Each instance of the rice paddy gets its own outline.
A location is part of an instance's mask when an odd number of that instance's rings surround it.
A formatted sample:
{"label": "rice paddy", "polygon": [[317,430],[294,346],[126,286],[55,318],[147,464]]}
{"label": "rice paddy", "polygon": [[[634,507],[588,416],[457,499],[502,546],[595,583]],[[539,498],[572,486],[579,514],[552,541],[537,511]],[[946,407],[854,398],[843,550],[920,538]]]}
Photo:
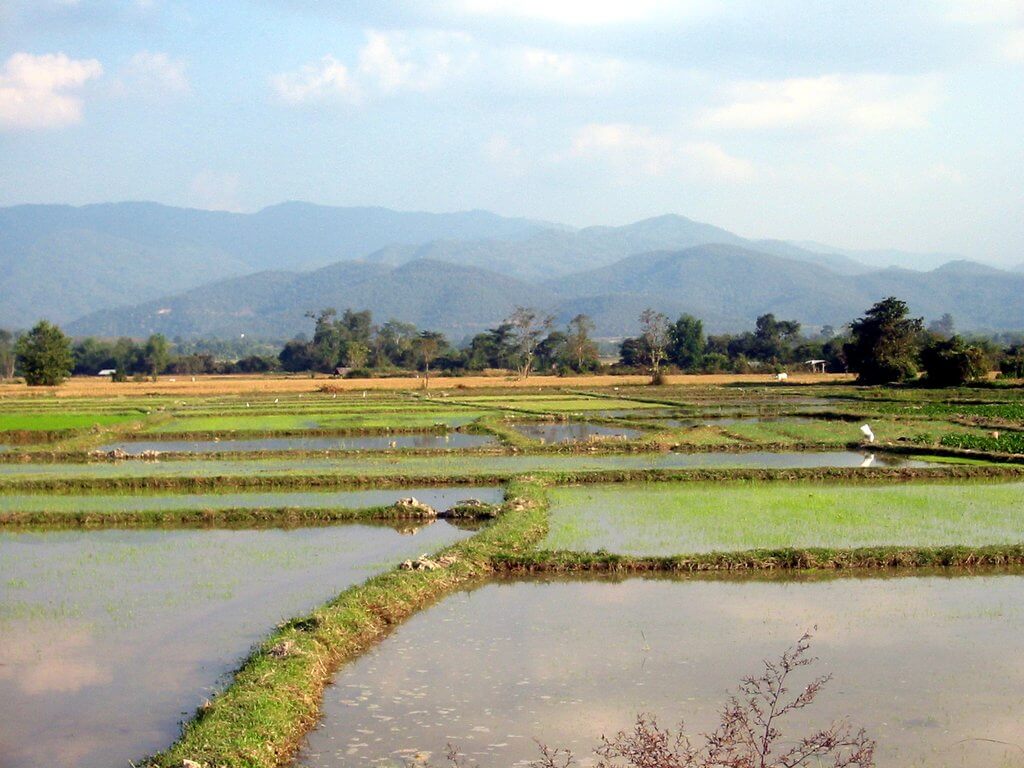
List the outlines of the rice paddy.
{"label": "rice paddy", "polygon": [[[533,738],[576,748],[584,759],[603,727],[628,727],[635,712],[650,709],[703,726],[729,684],[817,623],[838,696],[818,714],[848,713],[880,739],[880,765],[997,765],[1021,700],[1015,676],[998,677],[1023,621],[1014,599],[1024,561],[1024,461],[982,419],[1014,432],[1019,390],[931,392],[856,388],[845,384],[768,385],[755,377],[738,386],[711,381],[651,387],[629,378],[530,385],[491,379],[490,386],[390,392],[354,382],[276,380],[240,392],[219,381],[192,391],[182,383],[67,388],[68,396],[0,396],[0,760],[5,768],[40,765],[236,766],[367,766],[443,760],[444,740],[453,741],[484,768],[534,759]],[[580,571],[720,571],[717,578],[609,581],[559,575]],[[966,664],[928,679],[919,660],[929,656]],[[452,525],[399,500],[409,496],[453,517]],[[824,578],[825,569],[856,568],[859,578]],[[788,574],[738,579],[736,570]],[[952,717],[955,687],[965,718]]]}

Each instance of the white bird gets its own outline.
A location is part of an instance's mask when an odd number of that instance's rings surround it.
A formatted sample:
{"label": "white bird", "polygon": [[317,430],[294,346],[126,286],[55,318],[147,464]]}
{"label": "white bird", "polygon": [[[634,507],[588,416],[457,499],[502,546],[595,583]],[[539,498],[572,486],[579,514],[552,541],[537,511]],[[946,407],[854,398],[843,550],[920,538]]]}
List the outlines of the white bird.
{"label": "white bird", "polygon": [[873,443],[875,440],[875,436],[869,425],[865,424],[860,427],[860,430],[867,440],[868,442]]}
{"label": "white bird", "polygon": [[279,398],[275,398],[274,404],[275,402],[275,404],[279,403]]}

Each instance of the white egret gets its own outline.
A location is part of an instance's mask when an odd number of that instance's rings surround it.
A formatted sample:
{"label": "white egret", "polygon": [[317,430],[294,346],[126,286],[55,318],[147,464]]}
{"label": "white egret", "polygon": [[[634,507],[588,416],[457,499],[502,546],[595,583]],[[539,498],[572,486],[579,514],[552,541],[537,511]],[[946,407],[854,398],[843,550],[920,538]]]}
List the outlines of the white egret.
{"label": "white egret", "polygon": [[860,427],[860,430],[867,440],[868,442],[873,443],[875,440],[875,436],[872,430],[869,425],[865,424]]}

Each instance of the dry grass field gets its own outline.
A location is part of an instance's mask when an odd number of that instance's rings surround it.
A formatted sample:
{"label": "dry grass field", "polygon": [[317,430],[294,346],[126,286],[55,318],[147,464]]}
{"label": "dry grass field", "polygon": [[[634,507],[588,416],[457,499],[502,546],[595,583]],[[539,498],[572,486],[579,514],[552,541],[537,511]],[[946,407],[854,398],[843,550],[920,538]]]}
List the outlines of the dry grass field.
{"label": "dry grass field", "polygon": [[[258,393],[297,393],[321,391],[398,390],[414,390],[423,388],[424,379],[416,377],[357,379],[334,379],[326,377],[229,375],[225,376],[162,376],[155,382],[114,382],[106,378],[92,377],[74,377],[57,387],[33,387],[11,383],[0,384],[0,397],[23,397],[30,395],[66,397],[102,397],[164,395],[224,395]],[[431,377],[429,384],[431,390],[473,389],[503,387],[561,387],[607,387],[645,384],[650,378],[643,375],[603,375],[566,377],[538,376],[523,379],[504,373],[496,372],[491,375],[456,377]],[[775,383],[774,374],[702,374],[665,376],[666,384],[703,386],[742,383]],[[789,374],[787,385],[849,382],[854,378],[847,374],[798,374]]]}

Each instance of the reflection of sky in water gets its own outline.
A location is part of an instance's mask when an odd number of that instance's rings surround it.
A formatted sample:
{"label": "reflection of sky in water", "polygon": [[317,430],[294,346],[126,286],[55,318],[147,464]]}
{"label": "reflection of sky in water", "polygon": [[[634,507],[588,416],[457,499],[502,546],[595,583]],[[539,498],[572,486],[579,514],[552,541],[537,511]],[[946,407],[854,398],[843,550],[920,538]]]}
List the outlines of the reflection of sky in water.
{"label": "reflection of sky in water", "polygon": [[0,511],[41,511],[96,512],[165,510],[262,509],[295,509],[362,508],[390,505],[402,498],[411,496],[439,510],[444,510],[463,500],[473,498],[489,503],[500,503],[504,493],[500,487],[461,487],[346,491],[266,492],[247,492],[204,494],[126,494],[111,495],[89,494],[84,495],[8,494],[0,495]]}
{"label": "reflection of sky in water", "polygon": [[515,425],[515,429],[527,437],[540,440],[546,443],[578,442],[587,440],[593,437],[607,437],[634,438],[641,435],[642,431],[612,426],[602,425],[583,422],[556,422],[554,423],[532,423]]}
{"label": "reflection of sky in water", "polygon": [[135,456],[147,451],[197,453],[277,451],[383,450],[392,449],[449,449],[477,447],[496,444],[496,439],[490,435],[453,432],[444,434],[428,433],[400,433],[395,434],[335,437],[297,437],[209,440],[165,440],[125,441],[99,446],[102,451],[121,450]]}
{"label": "reflection of sky in water", "polygon": [[326,694],[323,724],[311,736],[299,764],[314,767],[385,764],[424,750],[439,758],[450,741],[484,767],[524,764],[538,755],[533,739],[572,748],[585,759],[600,735],[630,726],[637,711],[655,712],[666,726],[684,717],[690,733],[712,729],[719,707],[743,674],[758,671],[760,659],[776,656],[806,629],[818,626],[813,652],[822,659],[816,670],[836,675],[814,706],[792,721],[791,736],[847,714],[879,741],[878,766],[996,766],[1007,747],[963,739],[986,738],[1019,743],[1024,732],[1024,658],[1019,650],[1024,621],[1020,600],[1024,578],[1016,575],[946,579],[936,577],[868,578],[804,581],[630,580],[622,583],[578,582],[495,584],[453,597],[410,620],[369,653],[344,669]]}
{"label": "reflection of sky in water", "polygon": [[280,621],[304,613],[388,564],[433,550],[465,534],[444,523],[435,523],[408,537],[386,527],[340,526],[286,530],[197,530],[0,533],[0,764],[5,768],[124,766],[168,745],[178,733],[177,725],[211,694],[246,653]]}
{"label": "reflection of sky in water", "polygon": [[[311,473],[330,472],[342,475],[390,475],[398,473],[409,475],[450,473],[464,475],[542,471],[596,471],[614,469],[658,469],[720,467],[755,468],[859,467],[867,455],[857,451],[792,452],[720,452],[607,455],[514,455],[393,457],[305,458],[301,459],[136,461],[77,464],[0,464],[0,477],[31,477],[67,479],[91,477],[162,477],[188,475],[197,477]],[[879,453],[874,466],[930,467],[930,462]]]}

